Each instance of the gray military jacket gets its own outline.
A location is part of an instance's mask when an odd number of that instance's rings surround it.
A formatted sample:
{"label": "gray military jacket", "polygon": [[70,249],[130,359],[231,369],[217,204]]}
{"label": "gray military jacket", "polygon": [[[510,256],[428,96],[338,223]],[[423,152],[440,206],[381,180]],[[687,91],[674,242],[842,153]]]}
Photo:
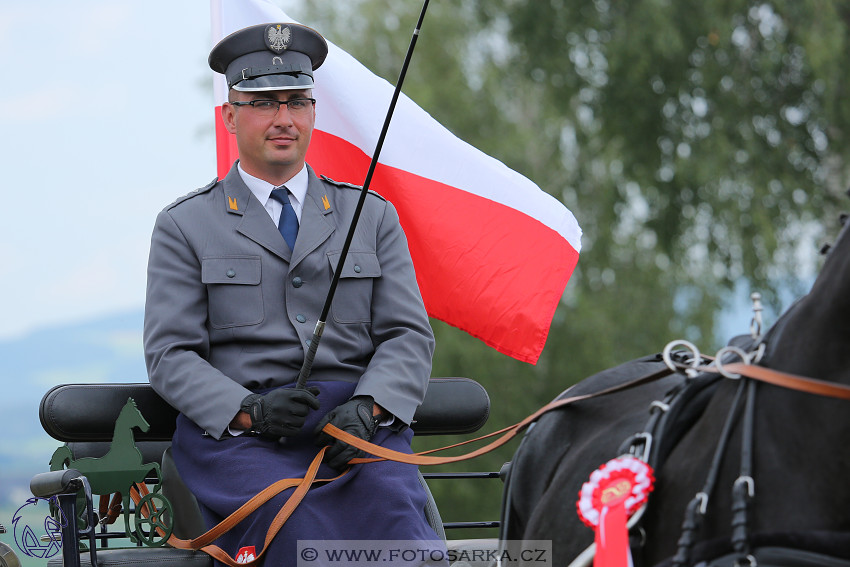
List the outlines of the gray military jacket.
{"label": "gray military jacket", "polygon": [[[167,402],[218,439],[239,410],[242,399],[252,391],[296,381],[306,349],[323,306],[360,193],[357,188],[317,177],[311,168],[296,246],[291,252],[265,209],[242,181],[235,164],[227,176],[172,203],[157,215],[150,248],[144,330],[145,357],[151,385]],[[355,395],[368,395],[402,421],[408,424],[425,394],[435,342],[415,277],[407,243],[393,205],[372,192],[366,198],[311,373],[311,380],[357,382]]]}

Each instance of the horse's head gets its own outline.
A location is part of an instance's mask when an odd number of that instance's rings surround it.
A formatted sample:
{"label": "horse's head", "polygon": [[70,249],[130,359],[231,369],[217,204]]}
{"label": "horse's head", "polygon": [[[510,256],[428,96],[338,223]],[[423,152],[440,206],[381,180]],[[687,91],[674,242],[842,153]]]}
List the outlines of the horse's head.
{"label": "horse's head", "polygon": [[120,427],[128,430],[135,427],[139,428],[142,432],[146,432],[150,429],[150,425],[140,412],[133,398],[128,398],[127,402],[123,407],[116,422],[116,429]]}
{"label": "horse's head", "polygon": [[846,348],[850,335],[850,295],[847,291],[850,279],[850,222],[842,230],[829,252],[822,268],[809,293],[796,302],[777,322],[771,329],[766,338],[767,348],[764,362],[766,366],[790,372],[839,382],[850,383],[850,349]]}

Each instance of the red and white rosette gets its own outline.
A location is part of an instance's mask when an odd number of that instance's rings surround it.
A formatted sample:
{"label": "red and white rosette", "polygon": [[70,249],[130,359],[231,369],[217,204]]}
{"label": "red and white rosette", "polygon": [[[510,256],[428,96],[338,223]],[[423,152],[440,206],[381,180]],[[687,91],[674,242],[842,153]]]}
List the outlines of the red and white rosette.
{"label": "red and white rosette", "polygon": [[594,567],[625,567],[633,565],[628,542],[627,520],[646,502],[653,487],[654,479],[652,468],[644,462],[631,456],[622,456],[608,462],[592,473],[589,479],[581,488],[577,504],[578,514],[584,523],[595,530],[596,553],[594,560]]}

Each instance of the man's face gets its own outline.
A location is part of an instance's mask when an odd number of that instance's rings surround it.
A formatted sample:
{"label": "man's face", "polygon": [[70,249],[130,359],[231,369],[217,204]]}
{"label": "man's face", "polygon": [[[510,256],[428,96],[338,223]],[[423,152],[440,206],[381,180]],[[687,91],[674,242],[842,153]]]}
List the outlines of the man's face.
{"label": "man's face", "polygon": [[[297,112],[290,111],[287,105],[281,105],[279,110],[270,114],[251,106],[236,106],[228,102],[222,106],[222,118],[228,131],[236,135],[241,165],[246,172],[276,185],[282,184],[302,169],[315,122],[315,107],[309,103],[305,111]],[[230,91],[230,102],[244,102],[258,100],[288,100],[311,97],[310,89],[251,92]]]}

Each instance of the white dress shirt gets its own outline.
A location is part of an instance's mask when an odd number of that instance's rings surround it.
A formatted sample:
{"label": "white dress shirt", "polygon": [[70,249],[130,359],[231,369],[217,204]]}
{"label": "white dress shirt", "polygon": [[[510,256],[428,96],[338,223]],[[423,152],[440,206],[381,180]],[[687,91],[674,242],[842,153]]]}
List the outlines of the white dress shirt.
{"label": "white dress shirt", "polygon": [[[250,190],[264,206],[276,226],[278,225],[283,206],[280,202],[270,197],[271,191],[279,187],[244,172],[240,162],[237,166],[240,176]],[[308,174],[306,164],[297,174],[284,184],[290,194],[290,201],[300,224],[303,204],[306,198],[308,182]]]}

